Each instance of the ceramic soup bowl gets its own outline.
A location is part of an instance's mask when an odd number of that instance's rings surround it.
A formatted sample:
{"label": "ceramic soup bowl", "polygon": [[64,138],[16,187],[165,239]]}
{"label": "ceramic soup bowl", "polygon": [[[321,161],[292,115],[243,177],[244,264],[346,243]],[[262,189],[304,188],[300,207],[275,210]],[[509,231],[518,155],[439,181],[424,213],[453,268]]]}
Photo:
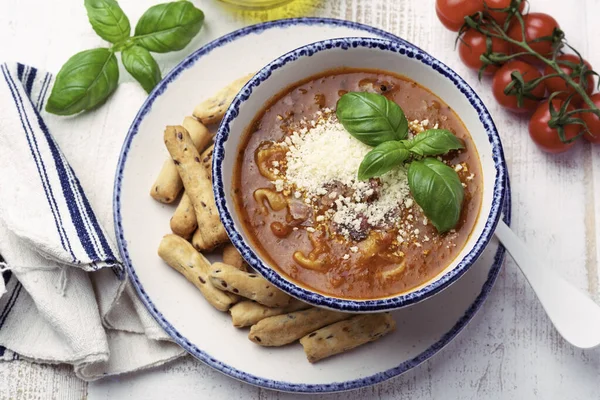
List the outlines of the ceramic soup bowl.
{"label": "ceramic soup bowl", "polygon": [[[213,162],[214,189],[217,206],[223,223],[232,242],[251,266],[275,286],[292,296],[316,306],[351,312],[368,312],[393,310],[424,300],[444,289],[457,280],[471,267],[481,254],[493,235],[504,199],[506,167],[499,136],[488,110],[470,86],[459,76],[444,64],[415,46],[403,42],[364,38],[339,38],[306,45],[279,57],[259,71],[237,95],[227,112],[216,135]],[[263,259],[248,237],[235,206],[232,191],[234,168],[242,137],[253,120],[271,98],[295,83],[323,72],[340,67],[383,70],[405,76],[433,92],[451,107],[462,120],[470,134],[480,157],[483,184],[482,203],[478,219],[464,248],[450,264],[430,280],[407,292],[383,298],[364,300],[343,299],[319,293],[289,279]]]}

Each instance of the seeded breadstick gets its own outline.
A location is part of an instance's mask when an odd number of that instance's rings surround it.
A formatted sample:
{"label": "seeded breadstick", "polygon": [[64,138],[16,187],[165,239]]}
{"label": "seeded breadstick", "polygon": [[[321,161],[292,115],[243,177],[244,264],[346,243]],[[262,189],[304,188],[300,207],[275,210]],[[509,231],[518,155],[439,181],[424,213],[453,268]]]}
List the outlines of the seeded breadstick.
{"label": "seeded breadstick", "polygon": [[352,317],[352,314],[344,313],[318,308],[309,308],[311,309],[280,315],[274,316],[263,319],[256,324],[252,326],[248,336],[250,340],[262,346],[282,346],[293,342],[315,330],[339,321]]}
{"label": "seeded breadstick", "polygon": [[168,126],[165,131],[164,138],[166,146],[174,161],[187,193],[193,205],[197,221],[199,234],[202,239],[202,247],[195,247],[200,250],[211,250],[220,244],[227,242],[228,238],[224,228],[220,221],[213,194],[211,183],[201,162],[199,153],[194,146],[186,129],[181,126]]}
{"label": "seeded breadstick", "polygon": [[150,195],[156,200],[163,203],[172,203],[177,197],[183,186],[176,168],[172,160],[169,159],[164,162],[160,172],[151,190]]}
{"label": "seeded breadstick", "polygon": [[[152,188],[150,193],[153,198],[164,203],[170,203],[174,201],[183,187],[183,184],[180,178],[175,165],[170,158],[164,164]],[[194,118],[187,116],[184,120],[182,125],[187,129],[194,144],[198,151],[202,152],[212,140],[212,136],[208,129],[201,123]]]}
{"label": "seeded breadstick", "polygon": [[196,229],[197,227],[197,222],[194,210],[189,196],[184,192],[178,205],[170,221],[170,225],[172,232],[185,239],[189,239]]}
{"label": "seeded breadstick", "polygon": [[223,247],[222,255],[223,259],[223,263],[233,266],[238,269],[243,271],[247,271],[244,260],[241,255],[234,246],[230,242]]}
{"label": "seeded breadstick", "polygon": [[394,330],[396,326],[393,318],[387,313],[381,313],[379,314],[365,314],[355,316],[347,320],[336,323],[313,332],[303,337],[300,341],[307,356],[309,362],[314,363],[320,360],[376,340]]}
{"label": "seeded breadstick", "polygon": [[255,73],[251,73],[238,79],[222,89],[213,96],[196,106],[194,110],[193,115],[206,125],[220,122],[229,106],[239,91],[254,74]]}
{"label": "seeded breadstick", "polygon": [[311,307],[310,305],[294,298],[292,298],[289,304],[284,307],[274,308],[270,308],[255,302],[248,300],[242,301],[236,304],[229,310],[232,318],[232,322],[235,327],[241,328],[253,325],[266,318],[272,316],[290,313],[296,311],[303,310]]}
{"label": "seeded breadstick", "polygon": [[217,262],[212,265],[210,273],[210,280],[213,285],[221,290],[225,290],[255,301],[269,307],[283,307],[287,305],[291,298],[286,294],[275,287],[269,282],[255,273],[249,273],[241,271],[230,265]]}
{"label": "seeded breadstick", "polygon": [[164,236],[159,246],[158,253],[161,258],[170,266],[182,274],[199,289],[209,303],[217,309],[221,311],[226,311],[238,300],[238,296],[220,290],[214,287],[210,282],[209,277],[210,263],[199,253],[185,239],[173,234],[169,234]]}
{"label": "seeded breadstick", "polygon": [[202,152],[201,156],[202,164],[206,170],[209,178],[212,182],[212,156],[214,148],[214,145],[211,145]]}
{"label": "seeded breadstick", "polygon": [[207,245],[203,238],[202,231],[201,233],[200,229],[196,229],[192,237],[192,243],[193,247],[199,251],[202,251],[207,248]]}

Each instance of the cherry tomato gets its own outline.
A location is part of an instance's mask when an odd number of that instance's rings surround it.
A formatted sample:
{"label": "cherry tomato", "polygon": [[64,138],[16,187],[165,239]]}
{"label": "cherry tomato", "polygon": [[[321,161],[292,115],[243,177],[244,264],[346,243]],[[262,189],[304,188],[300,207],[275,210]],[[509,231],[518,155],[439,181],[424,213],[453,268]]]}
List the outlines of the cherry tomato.
{"label": "cherry tomato", "polygon": [[[549,41],[532,42],[543,37],[551,36],[555,28],[559,28],[557,21],[549,15],[544,13],[531,13],[523,16],[525,27],[525,40],[534,51],[544,56],[548,56],[552,55],[552,43]],[[508,31],[509,37],[517,41],[523,41],[521,26],[516,19],[511,25]],[[532,63],[538,60],[534,56],[528,56],[523,58]],[[513,45],[513,53],[524,51],[519,46]]]}
{"label": "cherry tomato", "polygon": [[[511,74],[515,71],[519,71],[523,77],[525,82],[529,82],[542,76],[536,68],[522,61],[516,60],[509,62],[500,68],[495,74],[493,79],[492,88],[494,96],[500,105],[513,111],[519,113],[524,113],[535,110],[538,105],[538,101],[524,97],[522,107],[518,107],[518,100],[516,96],[512,95],[507,95],[503,92],[507,86],[512,80]],[[545,93],[545,86],[543,81],[530,92],[535,96],[542,98]]]}
{"label": "cherry tomato", "polygon": [[[484,3],[487,5],[488,9],[503,9],[508,8],[511,4],[512,0],[484,0]],[[502,25],[505,21],[508,15],[508,14],[504,12],[488,10],[490,15],[498,24]],[[525,0],[519,5],[519,11],[522,12],[525,6]]]}
{"label": "cherry tomato", "polygon": [[[549,92],[565,92],[556,96],[559,98],[566,99],[571,94],[575,92],[575,91],[572,87],[567,85],[563,79],[559,77],[553,77],[545,80]],[[579,57],[573,54],[566,54],[557,57],[556,61],[567,61],[576,64],[580,63]],[[594,82],[593,75],[588,74],[586,78],[586,84],[585,91],[590,95],[593,91]],[[574,72],[571,67],[564,65],[560,65],[560,68],[566,73],[570,75]],[[549,75],[556,72],[548,65],[544,70],[544,75]],[[578,67],[574,74],[577,77],[572,77],[578,84],[579,80],[579,69]],[[593,68],[591,66],[586,60],[583,61],[589,71]]]}
{"label": "cherry tomato", "polygon": [[[568,143],[563,143],[560,139],[557,129],[548,127],[548,122],[550,119],[550,111],[548,101],[544,101],[539,106],[532,116],[529,123],[529,132],[532,139],[543,151],[550,153],[560,153],[565,151],[574,145],[574,142]],[[582,129],[581,125],[572,124],[564,126],[564,131],[566,139],[571,139],[577,136]],[[557,99],[553,99],[552,103],[556,111],[559,110],[564,101]],[[570,104],[567,108],[568,111],[575,110]],[[578,117],[577,113],[574,117]]]}
{"label": "cherry tomato", "polygon": [[[458,51],[461,59],[466,66],[472,69],[479,70],[483,65],[483,64],[479,57],[487,52],[487,44],[485,35],[472,29],[470,29],[465,33],[460,42]],[[509,54],[510,50],[509,42],[496,38],[492,38],[492,52],[499,53]],[[484,71],[485,74],[493,74],[499,67],[492,65],[488,65]]]}
{"label": "cherry tomato", "polygon": [[[585,133],[584,138],[590,142],[595,143],[600,143],[600,117],[592,113],[586,112],[581,113],[581,117],[585,122],[588,128],[591,133]],[[591,99],[598,108],[600,108],[600,93],[596,93],[590,97]],[[583,106],[584,109],[589,109],[590,107],[584,103]]]}
{"label": "cherry tomato", "polygon": [[483,0],[436,0],[436,14],[444,26],[448,29],[452,31],[458,32],[464,23],[464,18],[479,11],[483,11]]}

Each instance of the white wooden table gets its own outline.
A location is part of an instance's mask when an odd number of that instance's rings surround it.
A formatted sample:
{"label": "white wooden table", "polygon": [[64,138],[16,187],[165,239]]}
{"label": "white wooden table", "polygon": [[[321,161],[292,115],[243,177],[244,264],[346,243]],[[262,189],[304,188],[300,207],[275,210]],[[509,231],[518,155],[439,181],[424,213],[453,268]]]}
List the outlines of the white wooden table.
{"label": "white wooden table", "polygon": [[[489,107],[501,134],[511,175],[513,196],[513,227],[533,251],[544,256],[551,267],[599,301],[600,217],[600,151],[600,145],[579,144],[566,155],[550,156],[541,153],[529,139],[526,120],[504,111],[495,104],[488,79],[478,83],[476,74],[463,67],[454,48],[454,34],[445,30],[436,19],[433,0],[296,0],[295,5],[269,12],[239,13],[211,0],[193,0],[206,14],[206,25],[199,37],[185,50],[160,57],[161,68],[166,72],[191,51],[210,40],[244,25],[276,18],[313,15],[349,19],[382,28],[413,42],[454,68],[475,88]],[[351,393],[326,395],[327,399],[425,399],[434,398],[481,399],[600,399],[600,350],[580,351],[565,344],[553,329],[529,287],[510,259],[506,264],[488,300],[479,313],[458,338],[432,359],[402,376],[376,386]],[[34,365],[23,361],[0,364],[0,398],[110,399],[130,398],[293,399],[301,396],[273,392],[234,381],[189,357],[154,370],[88,384],[76,378],[68,366]],[[0,16],[0,36],[3,59],[15,60],[56,72],[65,60],[77,51],[102,44],[88,25],[82,1],[3,0]],[[532,10],[550,13],[558,20],[570,41],[599,70],[598,41],[600,37],[600,0],[530,0]],[[134,22],[154,0],[120,0],[121,5]]]}

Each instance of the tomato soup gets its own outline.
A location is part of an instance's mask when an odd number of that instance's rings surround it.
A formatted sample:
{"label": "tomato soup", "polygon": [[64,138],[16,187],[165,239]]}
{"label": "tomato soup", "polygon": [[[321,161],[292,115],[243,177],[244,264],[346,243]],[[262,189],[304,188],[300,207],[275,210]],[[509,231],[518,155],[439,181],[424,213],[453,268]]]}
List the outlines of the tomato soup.
{"label": "tomato soup", "polygon": [[[432,92],[405,77],[388,72],[372,70],[338,69],[305,80],[285,89],[267,103],[244,134],[236,162],[233,189],[234,197],[245,231],[262,257],[275,269],[300,285],[324,294],[349,299],[371,299],[397,295],[419,286],[433,278],[452,263],[467,241],[479,214],[483,185],[478,155],[468,131],[453,110]],[[335,110],[339,98],[347,92],[369,92],[381,94],[401,107],[409,121],[409,134],[412,138],[428,128],[447,129],[464,142],[464,148],[436,157],[456,172],[464,189],[464,197],[459,220],[453,230],[440,234],[415,201],[408,188],[406,169],[400,166],[378,177],[363,181],[357,179],[358,166],[370,148],[352,137],[337,120]]]}

